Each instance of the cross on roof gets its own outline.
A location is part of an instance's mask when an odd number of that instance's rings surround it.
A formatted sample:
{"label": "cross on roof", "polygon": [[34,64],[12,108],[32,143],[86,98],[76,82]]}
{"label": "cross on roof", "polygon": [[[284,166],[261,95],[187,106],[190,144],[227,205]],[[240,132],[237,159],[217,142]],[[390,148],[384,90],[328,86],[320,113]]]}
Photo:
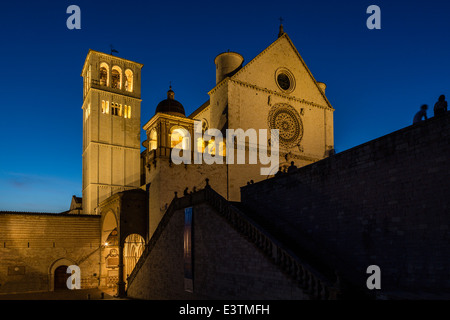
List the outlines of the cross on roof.
{"label": "cross on roof", "polygon": [[282,22],[283,22],[283,18],[281,17],[278,19],[280,20],[280,24],[279,29],[278,38],[282,36],[284,33]]}

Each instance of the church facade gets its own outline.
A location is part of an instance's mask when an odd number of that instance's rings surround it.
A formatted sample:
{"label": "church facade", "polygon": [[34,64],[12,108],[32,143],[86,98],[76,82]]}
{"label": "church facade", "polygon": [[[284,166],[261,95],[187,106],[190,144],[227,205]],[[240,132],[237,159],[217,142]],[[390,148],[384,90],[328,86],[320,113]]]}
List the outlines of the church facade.
{"label": "church facade", "polygon": [[[337,154],[334,150],[333,109],[325,94],[326,86],[315,79],[286,33],[281,28],[278,38],[247,64],[237,52],[224,52],[215,57],[216,85],[208,91],[209,99],[189,115],[171,87],[148,121],[141,124],[141,74],[142,64],[93,50],[89,51],[82,69],[83,85],[83,114],[82,197],[73,196],[69,210],[58,214],[30,212],[0,212],[0,294],[67,290],[68,266],[79,266],[81,288],[109,288],[119,295],[141,299],[448,299],[450,259],[448,245],[450,237],[449,191],[450,114],[434,117]],[[251,151],[261,147],[262,140],[266,156],[278,161],[251,162]],[[367,271],[376,266],[381,272],[381,288],[371,287]],[[237,157],[243,150],[246,160],[238,164]],[[252,140],[252,132],[259,132],[258,140]],[[140,137],[141,127],[145,132],[145,140]],[[277,129],[279,134],[262,134]]]}
{"label": "church facade", "polygon": [[[69,211],[59,214],[1,212],[0,216],[2,220],[0,237],[2,256],[0,275],[0,293],[53,290],[64,287],[65,279],[64,268],[70,265],[80,266],[82,288],[99,287],[117,288],[118,295],[125,295],[129,278],[144,251],[155,237],[174,199],[191,194],[205,187],[205,183],[227,201],[239,203],[242,186],[270,178],[290,167],[301,167],[317,162],[333,154],[334,148],[333,126],[333,109],[325,94],[326,84],[317,82],[287,34],[281,28],[278,38],[246,65],[240,53],[223,52],[215,58],[216,84],[208,93],[210,98],[191,114],[186,116],[184,106],[175,97],[175,92],[170,87],[166,98],[156,106],[154,117],[141,124],[141,71],[143,64],[89,49],[82,69],[83,85],[83,106],[82,197],[73,197]],[[268,154],[276,152],[278,160],[275,166],[259,163],[227,163],[227,139],[217,143],[207,134],[211,128],[223,133],[231,129],[247,133],[253,130],[278,130],[278,150],[271,150],[273,136],[265,136]],[[195,157],[208,154],[224,161],[211,164],[195,162]],[[172,157],[174,150],[183,153],[192,163],[175,164]],[[248,152],[257,146],[248,136],[239,147]],[[146,133],[141,153],[141,127]],[[195,131],[200,124],[201,137],[197,138]],[[269,173],[262,176],[260,168],[266,168]],[[236,144],[233,155],[239,151]]]}

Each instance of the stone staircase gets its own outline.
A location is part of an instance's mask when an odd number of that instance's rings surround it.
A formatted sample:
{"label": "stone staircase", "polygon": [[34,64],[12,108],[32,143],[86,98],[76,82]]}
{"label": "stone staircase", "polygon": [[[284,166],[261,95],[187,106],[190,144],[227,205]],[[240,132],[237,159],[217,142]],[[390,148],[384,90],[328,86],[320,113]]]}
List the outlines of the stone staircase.
{"label": "stone staircase", "polygon": [[337,299],[340,293],[333,280],[327,277],[298,256],[278,241],[247,215],[231,203],[226,200],[211,188],[207,182],[207,186],[203,189],[180,198],[176,195],[166,212],[152,237],[146,246],[141,256],[132,272],[127,280],[128,286],[131,284],[164,230],[176,210],[203,203],[207,203],[236,230],[249,241],[253,243],[263,254],[275,264],[305,292],[311,299],[318,300],[332,300]]}

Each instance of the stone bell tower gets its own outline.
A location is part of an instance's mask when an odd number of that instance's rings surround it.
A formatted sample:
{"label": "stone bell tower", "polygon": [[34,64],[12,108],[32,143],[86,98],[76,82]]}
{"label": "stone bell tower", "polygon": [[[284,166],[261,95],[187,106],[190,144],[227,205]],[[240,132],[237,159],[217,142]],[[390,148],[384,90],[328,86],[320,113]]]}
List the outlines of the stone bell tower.
{"label": "stone bell tower", "polygon": [[143,65],[135,62],[89,49],[81,74],[84,80],[83,99],[83,133],[82,180],[83,214],[96,214],[96,209],[99,203],[116,193],[121,191],[138,188],[140,184],[140,128],[141,88],[141,70]]}

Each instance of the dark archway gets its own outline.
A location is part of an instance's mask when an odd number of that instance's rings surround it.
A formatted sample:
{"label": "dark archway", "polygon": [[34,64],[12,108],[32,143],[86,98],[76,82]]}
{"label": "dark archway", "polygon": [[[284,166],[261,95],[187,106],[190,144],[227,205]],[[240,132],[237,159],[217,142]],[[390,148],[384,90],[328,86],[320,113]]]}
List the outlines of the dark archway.
{"label": "dark archway", "polygon": [[66,284],[68,277],[69,279],[70,274],[67,273],[67,270],[68,266],[63,265],[56,268],[54,274],[54,290],[68,290],[67,283]]}

